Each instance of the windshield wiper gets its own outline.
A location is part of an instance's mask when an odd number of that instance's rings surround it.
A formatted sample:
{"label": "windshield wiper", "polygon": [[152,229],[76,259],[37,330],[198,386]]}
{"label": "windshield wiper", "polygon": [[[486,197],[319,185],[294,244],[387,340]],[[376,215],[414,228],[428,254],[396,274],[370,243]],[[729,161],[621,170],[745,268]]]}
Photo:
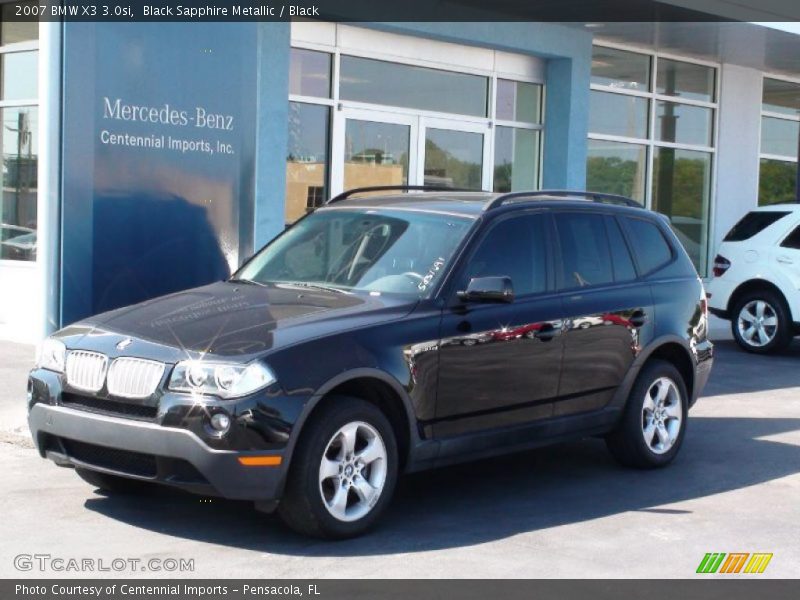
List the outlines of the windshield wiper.
{"label": "windshield wiper", "polygon": [[344,290],[336,287],[331,286],[327,286],[323,284],[312,283],[306,282],[282,281],[283,282],[275,282],[275,283],[295,286],[313,289],[317,289],[325,291],[331,291],[343,294],[348,292]]}
{"label": "windshield wiper", "polygon": [[249,279],[239,278],[231,278],[227,280],[230,283],[236,283],[241,284],[254,285],[262,287],[269,287],[265,284],[254,280]]}

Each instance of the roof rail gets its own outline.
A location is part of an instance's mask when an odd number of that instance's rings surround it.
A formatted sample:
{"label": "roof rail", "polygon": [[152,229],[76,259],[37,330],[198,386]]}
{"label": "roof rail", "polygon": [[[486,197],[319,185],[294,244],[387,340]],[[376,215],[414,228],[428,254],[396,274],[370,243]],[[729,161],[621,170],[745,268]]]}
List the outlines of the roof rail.
{"label": "roof rail", "polygon": [[456,192],[479,191],[481,190],[468,190],[443,186],[421,185],[383,185],[379,186],[375,186],[354,188],[347,190],[328,200],[325,204],[332,204],[346,199],[356,194],[372,192],[387,191],[439,191]]}
{"label": "roof rail", "polygon": [[485,211],[497,208],[509,201],[531,199],[539,197],[559,197],[570,198],[568,197],[581,198],[599,203],[614,204],[639,208],[644,208],[641,204],[629,198],[620,195],[585,191],[557,190],[539,190],[535,191],[524,191],[507,193],[497,197],[487,204]]}

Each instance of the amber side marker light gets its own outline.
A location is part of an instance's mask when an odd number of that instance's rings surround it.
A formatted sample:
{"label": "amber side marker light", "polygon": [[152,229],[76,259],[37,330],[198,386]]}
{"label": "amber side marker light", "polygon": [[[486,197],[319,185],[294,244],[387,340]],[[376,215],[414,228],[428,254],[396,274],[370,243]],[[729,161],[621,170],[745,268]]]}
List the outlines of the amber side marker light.
{"label": "amber side marker light", "polygon": [[282,461],[282,456],[245,456],[243,457],[238,457],[239,463],[244,466],[279,466]]}

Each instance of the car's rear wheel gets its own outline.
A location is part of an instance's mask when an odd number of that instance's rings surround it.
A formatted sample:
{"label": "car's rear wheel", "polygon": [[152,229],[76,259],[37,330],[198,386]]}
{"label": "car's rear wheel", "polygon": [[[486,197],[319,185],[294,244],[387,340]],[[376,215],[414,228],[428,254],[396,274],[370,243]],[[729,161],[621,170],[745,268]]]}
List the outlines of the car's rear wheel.
{"label": "car's rear wheel", "polygon": [[395,437],[390,423],[383,413],[372,404],[356,398],[338,396],[326,399],[325,404],[311,418],[305,427],[293,457],[284,495],[279,504],[278,511],[283,520],[292,528],[301,533],[326,538],[347,538],[361,534],[376,522],[387,506],[393,493],[398,471],[398,456]]}
{"label": "car's rear wheel", "polygon": [[665,466],[675,458],[684,438],[688,416],[688,397],[685,383],[679,371],[669,362],[658,359],[649,361],[642,369],[630,393],[622,419],[613,432],[606,437],[607,445],[613,456],[623,465],[640,468],[651,468]]}
{"label": "car's rear wheel", "polygon": [[82,468],[76,466],[75,471],[81,479],[102,491],[117,494],[133,494],[142,492],[148,484],[145,482]]}
{"label": "car's rear wheel", "polygon": [[786,349],[791,342],[793,335],[792,330],[793,326],[784,300],[777,294],[769,290],[761,290],[748,293],[737,301],[733,310],[732,329],[733,336],[739,345],[746,351],[756,353],[769,353]]}

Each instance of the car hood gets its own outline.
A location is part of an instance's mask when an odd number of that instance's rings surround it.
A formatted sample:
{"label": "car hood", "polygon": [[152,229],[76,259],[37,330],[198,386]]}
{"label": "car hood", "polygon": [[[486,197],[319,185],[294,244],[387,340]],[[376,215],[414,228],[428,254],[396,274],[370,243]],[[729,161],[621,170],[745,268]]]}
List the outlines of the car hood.
{"label": "car hood", "polygon": [[266,286],[243,283],[220,282],[214,284],[169,295],[94,316],[64,329],[57,335],[72,349],[96,350],[112,357],[122,355],[156,359],[169,362],[208,355],[245,361],[280,348],[318,337],[403,317],[414,308],[417,301],[358,293],[348,293],[283,284]]}

